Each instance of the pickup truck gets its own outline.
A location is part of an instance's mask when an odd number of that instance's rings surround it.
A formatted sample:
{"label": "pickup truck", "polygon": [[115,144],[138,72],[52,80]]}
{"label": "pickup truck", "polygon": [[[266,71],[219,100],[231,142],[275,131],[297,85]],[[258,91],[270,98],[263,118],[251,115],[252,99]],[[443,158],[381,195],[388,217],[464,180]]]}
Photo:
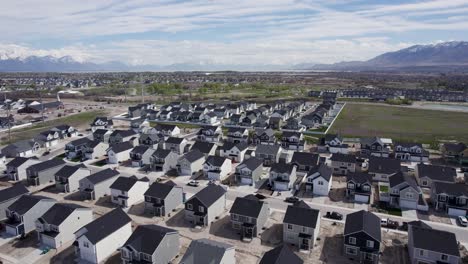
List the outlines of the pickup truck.
{"label": "pickup truck", "polygon": [[396,221],[390,220],[392,219],[386,218],[388,219],[381,219],[381,226],[384,227],[392,229],[397,229],[399,227],[399,223]]}

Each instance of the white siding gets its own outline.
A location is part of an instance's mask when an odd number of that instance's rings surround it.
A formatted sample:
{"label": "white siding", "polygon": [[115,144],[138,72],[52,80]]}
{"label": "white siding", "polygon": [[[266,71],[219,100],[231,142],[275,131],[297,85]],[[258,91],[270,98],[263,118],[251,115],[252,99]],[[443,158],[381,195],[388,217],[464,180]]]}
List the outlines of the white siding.
{"label": "white siding", "polygon": [[215,220],[216,217],[220,215],[225,211],[226,205],[226,195],[224,195],[221,197],[207,209],[208,213],[208,224]]}

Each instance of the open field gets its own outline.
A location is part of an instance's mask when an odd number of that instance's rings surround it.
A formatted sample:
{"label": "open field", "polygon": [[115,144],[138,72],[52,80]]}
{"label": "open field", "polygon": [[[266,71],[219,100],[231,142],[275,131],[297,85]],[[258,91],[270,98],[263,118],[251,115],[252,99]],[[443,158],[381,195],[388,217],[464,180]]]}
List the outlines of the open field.
{"label": "open field", "polygon": [[399,107],[362,104],[347,104],[342,112],[335,122],[329,133],[338,133],[344,136],[358,137],[367,136],[374,136],[389,137],[395,140],[420,142],[423,143],[431,143],[438,140],[453,140],[468,141],[468,113],[418,109]]}

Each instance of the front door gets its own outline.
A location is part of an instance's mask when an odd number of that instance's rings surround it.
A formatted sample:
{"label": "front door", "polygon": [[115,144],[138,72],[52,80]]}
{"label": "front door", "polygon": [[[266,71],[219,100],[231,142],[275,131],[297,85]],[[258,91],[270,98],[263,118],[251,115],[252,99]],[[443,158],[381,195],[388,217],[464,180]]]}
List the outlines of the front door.
{"label": "front door", "polygon": [[310,240],[308,239],[304,239],[306,238],[302,239],[301,249],[305,250],[309,250],[310,248]]}

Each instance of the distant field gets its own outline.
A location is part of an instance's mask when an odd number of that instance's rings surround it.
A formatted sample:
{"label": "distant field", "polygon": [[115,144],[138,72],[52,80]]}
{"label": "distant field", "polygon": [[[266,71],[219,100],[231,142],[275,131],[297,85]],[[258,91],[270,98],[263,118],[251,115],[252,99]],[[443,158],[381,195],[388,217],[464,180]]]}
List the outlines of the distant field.
{"label": "distant field", "polygon": [[468,142],[468,113],[417,109],[388,106],[371,105],[361,104],[347,104],[334,124],[328,133],[338,133],[344,136],[360,137],[363,136],[375,136],[390,137],[396,140],[429,143],[439,140],[453,139]]}

